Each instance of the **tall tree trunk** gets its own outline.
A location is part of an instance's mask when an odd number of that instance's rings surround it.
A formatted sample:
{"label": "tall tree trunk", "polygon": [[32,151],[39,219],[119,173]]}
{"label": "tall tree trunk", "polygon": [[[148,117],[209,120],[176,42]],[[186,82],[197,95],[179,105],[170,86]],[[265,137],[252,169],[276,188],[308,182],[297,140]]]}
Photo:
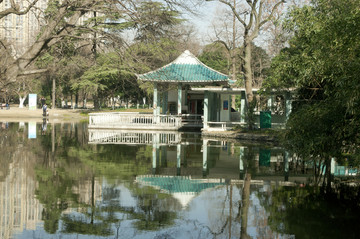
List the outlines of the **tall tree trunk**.
{"label": "tall tree trunk", "polygon": [[332,193],[331,180],[332,182],[331,167],[331,158],[329,157],[325,159],[326,169],[326,192],[328,195]]}
{"label": "tall tree trunk", "polygon": [[250,189],[251,179],[251,175],[250,173],[246,173],[244,182],[242,194],[242,198],[241,217],[241,234],[240,238],[250,238],[250,237],[247,232],[248,218],[248,213],[250,202]]}
{"label": "tall tree trunk", "polygon": [[76,92],[75,97],[75,108],[78,108],[78,104],[79,96],[78,92]]}
{"label": "tall tree trunk", "polygon": [[[236,17],[234,13],[233,16],[233,29],[232,42],[233,40],[232,49],[232,79],[235,83],[236,81],[236,42],[235,44],[236,38]],[[236,8],[236,0],[234,0],[234,8]]]}
{"label": "tall tree trunk", "polygon": [[251,52],[252,48],[251,41],[250,41],[247,39],[244,40],[243,60],[243,68],[245,85],[245,89],[247,104],[251,103],[253,101],[252,75],[251,62],[252,56]]}
{"label": "tall tree trunk", "polygon": [[52,109],[55,109],[56,107],[55,103],[55,99],[56,95],[55,96],[56,88],[56,82],[55,77],[52,77]]}

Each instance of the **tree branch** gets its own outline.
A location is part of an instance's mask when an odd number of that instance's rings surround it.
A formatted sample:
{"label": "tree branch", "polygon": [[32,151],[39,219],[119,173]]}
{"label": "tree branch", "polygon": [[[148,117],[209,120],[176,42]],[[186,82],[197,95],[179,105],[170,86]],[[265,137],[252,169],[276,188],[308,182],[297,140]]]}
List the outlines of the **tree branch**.
{"label": "tree branch", "polygon": [[266,23],[271,20],[271,19],[275,13],[275,12],[280,5],[286,1],[284,0],[282,0],[277,3],[275,5],[272,9],[271,13],[270,14],[267,18],[260,22],[259,27],[260,28]]}
{"label": "tree branch", "polygon": [[[0,19],[7,16],[8,15],[12,14],[19,15],[23,15],[27,14],[30,10],[38,1],[39,0],[33,0],[25,10],[21,11],[19,5],[14,2],[14,0],[11,0],[11,8],[6,9],[0,12]],[[0,4],[2,2],[1,0]]]}
{"label": "tree branch", "polygon": [[[239,14],[237,12],[234,6],[232,5],[228,2],[224,0],[217,0],[220,2],[230,7],[232,11],[240,23],[246,28],[247,26],[246,22],[242,19],[241,18]],[[215,1],[213,0],[205,0],[208,1]]]}

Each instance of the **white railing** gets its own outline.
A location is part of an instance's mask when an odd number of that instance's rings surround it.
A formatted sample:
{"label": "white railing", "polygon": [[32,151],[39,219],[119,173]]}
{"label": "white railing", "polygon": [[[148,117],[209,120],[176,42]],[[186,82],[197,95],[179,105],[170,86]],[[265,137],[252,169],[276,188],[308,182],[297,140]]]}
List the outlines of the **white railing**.
{"label": "white railing", "polygon": [[146,129],[147,127],[152,128],[162,128],[160,127],[169,128],[180,128],[182,124],[180,116],[168,115],[162,115],[154,116],[151,114],[129,113],[121,113],[109,112],[107,113],[93,113],[89,114],[89,127],[92,128],[100,127],[101,128],[137,128],[141,129],[142,128]]}
{"label": "white railing", "polygon": [[182,121],[183,124],[192,125],[202,125],[203,123],[203,115],[197,114],[183,114],[181,115]]}
{"label": "white railing", "polygon": [[168,145],[172,145],[177,144],[181,142],[181,134],[178,132],[164,132],[160,133],[159,131],[137,131],[115,130],[93,129],[89,129],[89,143],[94,144],[149,144]]}

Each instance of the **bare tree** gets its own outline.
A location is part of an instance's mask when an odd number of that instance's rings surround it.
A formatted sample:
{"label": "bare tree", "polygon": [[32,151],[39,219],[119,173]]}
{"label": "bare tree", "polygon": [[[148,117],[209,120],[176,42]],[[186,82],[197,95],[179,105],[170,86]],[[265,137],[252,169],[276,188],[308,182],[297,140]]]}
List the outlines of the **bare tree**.
{"label": "bare tree", "polygon": [[21,76],[23,77],[18,77],[16,82],[14,82],[8,85],[7,88],[11,93],[15,93],[19,98],[19,108],[23,108],[24,107],[24,103],[26,99],[28,94],[33,90],[34,90],[39,87],[39,82],[35,79],[28,76]]}
{"label": "bare tree", "polygon": [[[238,26],[237,21],[235,16],[232,12],[227,9],[218,10],[216,14],[217,16],[212,24],[213,30],[215,35],[215,39],[212,37],[209,39],[213,42],[222,44],[225,48],[227,50],[229,66],[232,65],[229,67],[231,75],[233,80],[236,81],[236,72],[237,74],[236,66],[237,62],[236,61],[236,50],[240,43],[241,36],[239,33],[238,28],[242,26]],[[236,0],[232,0],[235,7],[236,5]]]}
{"label": "bare tree", "polygon": [[233,0],[205,0],[208,1],[217,1],[229,7],[235,16],[242,26],[243,44],[243,48],[241,68],[244,77],[246,93],[247,103],[253,102],[253,95],[252,91],[253,85],[253,76],[251,67],[252,51],[252,47],[254,39],[257,38],[260,32],[267,23],[270,22],[273,17],[277,11],[280,5],[286,1],[284,0],[242,0],[240,4],[235,5]]}
{"label": "bare tree", "polygon": [[[98,12],[103,15],[110,12],[123,13],[119,10],[125,2],[131,2],[129,1],[107,0],[84,0],[82,1],[69,0],[60,2],[54,1],[49,1],[48,6],[46,19],[46,25],[42,27],[40,34],[34,43],[19,57],[8,61],[6,66],[2,68],[0,81],[14,82],[19,75],[24,75],[42,72],[45,70],[35,70],[29,71],[30,68],[35,59],[44,51],[66,37],[79,38],[84,39],[88,38],[88,40],[93,39],[93,35],[89,36],[89,34],[101,30],[103,35],[107,35],[104,29],[94,27],[94,25],[86,21],[81,21],[81,17],[94,12]],[[34,5],[37,2],[34,0],[33,4],[30,4],[27,9],[21,11],[15,3],[8,11],[4,11],[1,16],[6,16],[6,14],[24,14],[30,10]],[[87,34],[82,35],[76,34],[78,29]],[[102,24],[104,24],[104,18]]]}

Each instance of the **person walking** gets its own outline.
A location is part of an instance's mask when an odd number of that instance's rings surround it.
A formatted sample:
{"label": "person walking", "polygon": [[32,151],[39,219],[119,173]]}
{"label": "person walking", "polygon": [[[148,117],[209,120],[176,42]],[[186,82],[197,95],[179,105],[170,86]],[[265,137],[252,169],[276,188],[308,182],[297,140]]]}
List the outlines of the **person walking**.
{"label": "person walking", "polygon": [[45,102],[42,108],[43,110],[43,115],[44,117],[48,116],[48,112],[46,103]]}

